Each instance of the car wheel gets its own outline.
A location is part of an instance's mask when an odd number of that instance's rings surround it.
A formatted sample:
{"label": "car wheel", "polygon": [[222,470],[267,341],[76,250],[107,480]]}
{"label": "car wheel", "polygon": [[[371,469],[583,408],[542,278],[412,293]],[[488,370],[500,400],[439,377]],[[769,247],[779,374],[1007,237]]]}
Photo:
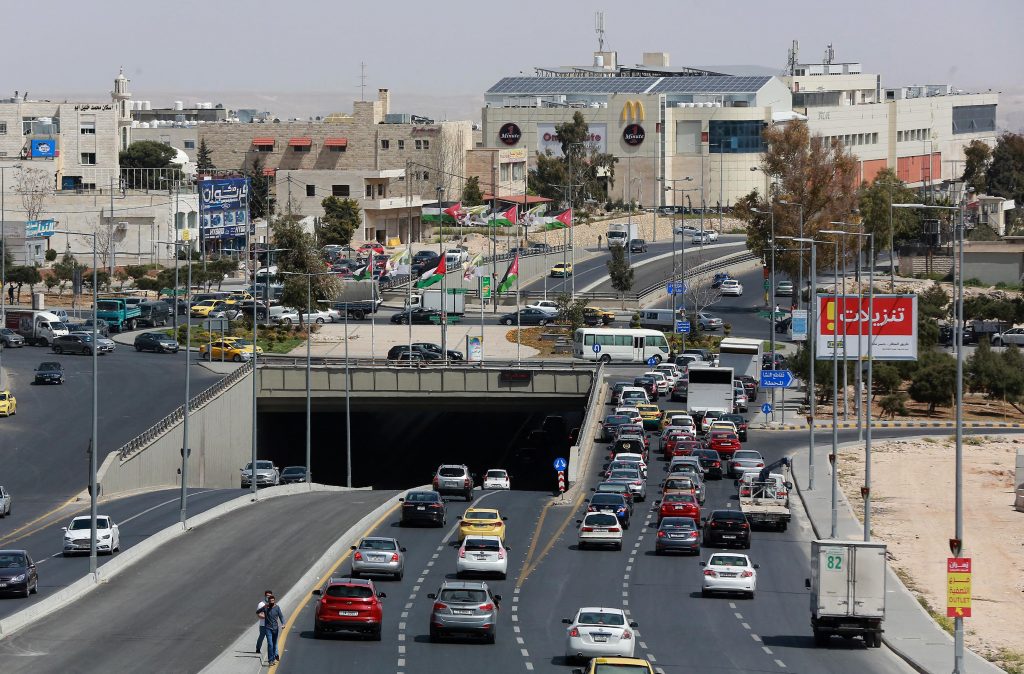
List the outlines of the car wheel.
{"label": "car wheel", "polygon": [[34,594],[38,594],[38,578],[33,584],[32,586],[31,593]]}
{"label": "car wheel", "polygon": [[25,587],[24,591],[21,595],[22,597],[26,599],[30,597],[31,591],[30,585],[27,581]]}
{"label": "car wheel", "polygon": [[487,635],[485,639],[486,643],[490,644],[494,644],[496,641],[496,634],[493,630]]}
{"label": "car wheel", "polygon": [[403,581],[404,575],[404,571],[400,571],[394,575],[394,579],[399,582]]}
{"label": "car wheel", "polygon": [[324,636],[324,632],[319,622],[314,622],[314,628],[313,633],[315,639],[319,639]]}
{"label": "car wheel", "polygon": [[60,355],[64,352],[63,351],[62,347],[55,345],[53,348],[53,352],[56,354]]}
{"label": "car wheel", "polygon": [[538,324],[542,327],[546,326],[548,322],[546,319],[541,319]]}
{"label": "car wheel", "polygon": [[133,346],[137,352],[141,352],[143,350],[141,346],[137,344]]}
{"label": "car wheel", "polygon": [[623,546],[622,542],[619,542],[614,545],[614,549],[618,551],[621,551]]}
{"label": "car wheel", "polygon": [[287,318],[283,318],[281,322],[286,326],[291,326],[292,324],[292,319],[285,317]]}
{"label": "car wheel", "polygon": [[601,356],[600,355],[599,361],[606,364],[611,362],[611,358],[609,354],[605,354]]}
{"label": "car wheel", "polygon": [[830,635],[814,630],[814,641],[816,647],[826,647],[828,644]]}
{"label": "car wheel", "polygon": [[513,325],[513,320],[510,318],[508,318],[503,321],[503,322],[506,326],[510,326]]}
{"label": "car wheel", "polygon": [[243,357],[239,354],[235,354],[233,358],[233,362],[241,362]]}
{"label": "car wheel", "polygon": [[321,317],[319,317],[315,319],[315,323],[319,325],[323,325],[324,323],[324,319]]}
{"label": "car wheel", "polygon": [[85,348],[83,351],[83,355],[87,355],[88,356],[92,355],[92,349],[90,348]]}
{"label": "car wheel", "polygon": [[751,545],[749,538],[742,544],[741,548],[744,549],[750,549]]}
{"label": "car wheel", "polygon": [[702,588],[701,593],[702,597],[707,598],[711,597],[711,592],[707,589],[706,588]]}
{"label": "car wheel", "polygon": [[405,317],[404,317],[399,320],[399,323],[405,325],[409,324],[409,319]]}
{"label": "car wheel", "polygon": [[431,626],[429,634],[429,638],[430,642],[435,643],[440,640],[440,636],[436,629]]}
{"label": "car wheel", "polygon": [[371,631],[370,636],[370,640],[375,641],[381,641],[382,634],[382,630],[381,626],[377,626]]}

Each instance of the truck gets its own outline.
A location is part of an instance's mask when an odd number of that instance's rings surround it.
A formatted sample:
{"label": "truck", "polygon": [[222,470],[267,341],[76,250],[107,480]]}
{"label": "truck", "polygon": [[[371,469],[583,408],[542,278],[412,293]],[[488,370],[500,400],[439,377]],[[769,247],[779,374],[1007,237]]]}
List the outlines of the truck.
{"label": "truck", "polygon": [[137,303],[133,302],[134,298],[106,298],[97,301],[97,318],[104,320],[109,324],[110,329],[120,332],[127,330],[134,330],[141,316],[141,311]]}
{"label": "truck", "polygon": [[368,279],[366,280],[349,280],[342,282],[338,294],[331,303],[331,308],[340,312],[347,312],[349,317],[356,320],[361,320],[367,316],[377,312],[383,300],[376,280]]}
{"label": "truck", "polygon": [[805,580],[805,585],[811,591],[810,600],[811,624],[816,646],[826,647],[831,636],[840,636],[847,639],[859,636],[863,638],[867,647],[880,648],[885,609],[887,565],[887,552],[885,543],[828,539],[811,542],[811,577]]}
{"label": "truck", "polygon": [[[406,302],[405,311],[421,307],[438,310],[442,309],[441,289],[426,289],[412,294],[411,301]],[[444,310],[447,314],[464,315],[465,311],[465,288],[446,288],[445,306]]]}
{"label": "truck", "polygon": [[623,247],[627,246],[630,240],[639,238],[639,229],[636,224],[628,223],[613,223],[609,225],[607,233],[607,246],[609,249],[613,247]]}
{"label": "truck", "polygon": [[699,365],[695,362],[688,367],[689,378],[687,392],[687,413],[704,415],[709,411],[719,411],[723,413],[733,413],[735,400],[734,393],[734,373],[732,367],[714,367]]}
{"label": "truck", "polygon": [[51,346],[56,337],[69,334],[67,326],[53,312],[23,308],[7,308],[4,313],[3,325],[22,336],[29,345]]}
{"label": "truck", "polygon": [[747,375],[759,382],[762,363],[762,341],[758,339],[727,337],[720,342],[719,365],[733,368],[735,378]]}
{"label": "truck", "polygon": [[[789,469],[790,462],[787,456],[756,472],[749,478],[744,475],[737,483],[739,490],[738,497],[740,508],[751,526],[771,527],[785,532],[791,519],[791,513],[789,503],[789,492],[792,487]],[[774,472],[778,467],[783,472]]]}

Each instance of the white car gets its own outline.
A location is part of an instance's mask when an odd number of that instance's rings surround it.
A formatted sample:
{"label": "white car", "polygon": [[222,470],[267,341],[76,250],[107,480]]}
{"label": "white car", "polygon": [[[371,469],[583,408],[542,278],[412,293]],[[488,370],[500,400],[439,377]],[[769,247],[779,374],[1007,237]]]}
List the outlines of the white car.
{"label": "white car", "polygon": [[741,473],[748,470],[754,470],[759,471],[764,468],[764,460],[760,453],[756,450],[737,450],[730,459],[725,462],[725,471],[731,477],[738,478]]}
{"label": "white car", "polygon": [[623,407],[618,407],[614,410],[614,414],[619,415],[624,415],[629,417],[632,424],[642,424],[642,417],[637,407],[629,406],[621,406]]}
{"label": "white car", "polygon": [[[74,518],[68,526],[63,528],[64,535],[63,544],[63,555],[67,556],[78,553],[89,553],[91,546],[91,516],[80,516]],[[104,553],[111,554],[119,550],[120,544],[118,525],[114,523],[109,516],[98,516],[96,528],[97,534],[97,553]]]}
{"label": "white car", "polygon": [[675,234],[682,237],[691,236],[699,233],[701,229],[691,226],[687,225],[685,226],[680,226],[675,229]]}
{"label": "white car", "polygon": [[992,346],[1002,346],[1012,344],[1020,346],[1024,346],[1024,327],[1015,327],[993,335],[992,334],[991,341]]}
{"label": "white car", "polygon": [[692,435],[696,436],[696,424],[692,416],[688,414],[679,414],[670,416],[670,427],[679,427],[687,430]]}
{"label": "white car", "polygon": [[646,477],[648,473],[648,466],[644,461],[642,455],[637,453],[627,453],[621,452],[615,455],[614,462],[628,463],[637,464],[642,475]]}
{"label": "white car", "polygon": [[502,469],[488,469],[485,475],[483,483],[483,489],[501,489],[510,490],[510,476],[506,470]]}
{"label": "white car", "polygon": [[682,375],[677,366],[671,363],[664,363],[654,367],[655,371],[662,373],[670,383],[670,386],[674,384],[679,378]]}
{"label": "white car", "polygon": [[578,536],[577,547],[581,550],[589,546],[608,545],[618,550],[622,550],[623,536],[622,527],[617,517],[612,513],[593,512],[586,514],[582,520],[577,520],[578,528]]}
{"label": "white car", "polygon": [[659,395],[667,395],[671,385],[668,379],[664,373],[657,371],[647,371],[649,372],[644,372],[642,376],[648,376],[654,378],[656,383],[656,389]]}
{"label": "white car", "polygon": [[720,294],[724,296],[733,296],[738,297],[743,295],[743,286],[737,279],[727,279],[722,282],[720,288]]}
{"label": "white car", "polygon": [[716,592],[739,593],[753,600],[756,590],[757,570],[760,566],[751,563],[750,559],[746,554],[732,553],[713,553],[707,562],[700,562],[703,568],[702,596],[707,597]]}
{"label": "white car", "polygon": [[552,315],[558,314],[559,309],[557,303],[550,300],[539,300],[526,306],[526,308],[540,310]]}
{"label": "white car", "polygon": [[471,574],[491,574],[496,575],[501,579],[505,579],[507,574],[508,554],[509,548],[504,545],[500,537],[494,536],[473,536],[465,537],[460,547],[457,563],[457,577],[461,578]]}
{"label": "white car", "polygon": [[633,657],[636,638],[632,630],[638,627],[637,622],[629,622],[622,610],[613,608],[593,607],[580,608],[573,619],[562,619],[563,623],[568,625],[565,656],[567,660],[585,660],[597,657]]}

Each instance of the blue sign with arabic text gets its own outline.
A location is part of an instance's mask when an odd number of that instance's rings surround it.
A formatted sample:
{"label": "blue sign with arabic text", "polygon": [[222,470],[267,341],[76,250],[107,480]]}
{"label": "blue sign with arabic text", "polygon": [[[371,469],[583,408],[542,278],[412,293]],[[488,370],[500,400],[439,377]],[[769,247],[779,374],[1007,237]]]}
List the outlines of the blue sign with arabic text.
{"label": "blue sign with arabic text", "polygon": [[35,220],[26,221],[26,238],[41,238],[53,236],[55,227],[55,220],[51,219]]}
{"label": "blue sign with arabic text", "polygon": [[56,157],[56,141],[48,139],[31,139],[30,152],[32,157],[52,158]]}
{"label": "blue sign with arabic text", "polygon": [[249,178],[225,178],[202,180],[199,188],[200,204],[200,226],[206,239],[229,238],[246,235],[249,182]]}

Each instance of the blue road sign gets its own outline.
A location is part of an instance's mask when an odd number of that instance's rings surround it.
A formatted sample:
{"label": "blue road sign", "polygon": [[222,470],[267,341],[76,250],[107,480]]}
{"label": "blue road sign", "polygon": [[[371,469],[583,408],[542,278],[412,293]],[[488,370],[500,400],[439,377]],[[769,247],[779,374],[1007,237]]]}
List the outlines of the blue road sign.
{"label": "blue road sign", "polygon": [[557,472],[564,472],[567,466],[567,462],[565,458],[560,457],[555,459],[554,463],[554,467]]}
{"label": "blue road sign", "polygon": [[788,370],[762,370],[760,378],[760,387],[765,388],[787,388],[792,386],[794,379],[792,372]]}
{"label": "blue road sign", "polygon": [[675,294],[675,285],[672,281],[666,283],[666,290],[667,294],[671,295]]}
{"label": "blue road sign", "polygon": [[668,295],[685,294],[687,291],[687,287],[684,281],[675,282],[670,281],[666,283],[666,291]]}
{"label": "blue road sign", "polygon": [[659,360],[655,357],[653,356],[646,360],[649,367],[654,367],[658,364]]}
{"label": "blue road sign", "polygon": [[601,350],[601,345],[599,344],[594,344],[592,348],[593,352],[598,354]]}
{"label": "blue road sign", "polygon": [[761,407],[761,411],[766,415],[770,414],[771,413],[773,408],[771,404],[766,402]]}
{"label": "blue road sign", "polygon": [[689,334],[691,330],[690,322],[685,320],[677,320],[675,323],[675,332],[681,334]]}

